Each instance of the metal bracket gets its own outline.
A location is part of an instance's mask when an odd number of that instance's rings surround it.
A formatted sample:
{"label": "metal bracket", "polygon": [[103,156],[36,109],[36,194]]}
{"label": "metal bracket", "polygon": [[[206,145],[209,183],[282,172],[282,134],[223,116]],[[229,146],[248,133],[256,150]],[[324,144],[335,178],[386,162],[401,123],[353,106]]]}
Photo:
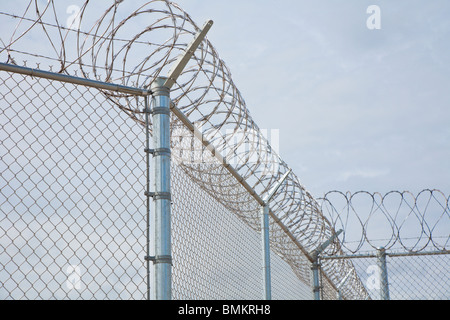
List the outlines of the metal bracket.
{"label": "metal bracket", "polygon": [[314,287],[313,290],[314,293],[320,293],[320,292],[323,287],[324,286],[317,286],[319,287]]}
{"label": "metal bracket", "polygon": [[311,256],[315,259],[313,260],[317,260],[320,254],[343,232],[343,230],[341,229],[338,231],[325,242],[321,245],[313,252],[312,251]]}
{"label": "metal bracket", "polygon": [[268,193],[264,199],[262,200],[266,203],[270,202],[270,201],[281,186],[284,182],[288,176],[292,171],[292,169],[290,169],[277,183]]}
{"label": "metal bracket", "polygon": [[147,192],[147,191],[144,193],[146,197],[149,197],[154,199],[155,200],[164,199],[162,200],[167,200],[171,201],[172,200],[171,193],[167,192]]}
{"label": "metal bracket", "polygon": [[153,150],[153,155],[156,156],[165,155],[170,156],[171,154],[171,150],[168,148],[158,148]]}
{"label": "metal bracket", "polygon": [[161,114],[165,115],[169,115],[170,117],[170,109],[168,108],[152,108],[154,109],[150,112],[154,115]]}
{"label": "metal bracket", "polygon": [[144,257],[145,261],[150,261],[154,263],[152,264],[170,263],[173,267],[173,261],[171,256],[146,256]]}
{"label": "metal bracket", "polygon": [[157,192],[153,193],[153,199],[156,200],[162,199],[163,200],[167,200],[171,201],[171,193],[169,192]]}
{"label": "metal bracket", "polygon": [[168,77],[164,85],[164,87],[171,89],[176,82],[179,76],[191,58],[198,47],[204,39],[206,35],[212,26],[214,21],[210,20],[205,23],[203,27],[196,35],[193,40],[186,49],[185,53],[179,56],[173,67],[169,72]]}

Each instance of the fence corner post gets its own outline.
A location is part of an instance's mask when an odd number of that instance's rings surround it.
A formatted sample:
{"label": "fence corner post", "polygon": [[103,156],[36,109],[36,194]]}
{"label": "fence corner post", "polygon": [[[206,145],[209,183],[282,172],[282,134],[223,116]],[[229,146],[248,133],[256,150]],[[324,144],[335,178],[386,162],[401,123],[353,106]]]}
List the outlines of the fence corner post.
{"label": "fence corner post", "polygon": [[154,242],[154,252],[155,256],[153,261],[155,268],[153,275],[154,281],[153,293],[156,300],[172,300],[172,265],[171,242],[171,199],[170,176],[171,157],[170,142],[170,88],[164,85],[168,78],[160,77],[151,84],[152,98],[153,140],[154,144],[153,165],[154,170],[153,177],[154,188],[153,201],[153,224],[155,229]]}

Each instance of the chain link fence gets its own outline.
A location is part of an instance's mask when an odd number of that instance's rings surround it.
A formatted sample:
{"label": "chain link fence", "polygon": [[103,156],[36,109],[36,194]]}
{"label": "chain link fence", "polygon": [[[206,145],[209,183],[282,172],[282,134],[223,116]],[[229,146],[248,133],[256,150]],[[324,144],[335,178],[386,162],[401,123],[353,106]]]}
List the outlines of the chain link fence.
{"label": "chain link fence", "polygon": [[[149,244],[156,234],[150,218],[150,170],[148,142],[154,128],[146,116],[149,95],[148,85],[174,64],[200,29],[180,7],[170,1],[160,0],[149,1],[135,10],[117,1],[112,4],[96,4],[105,10],[101,19],[93,18],[89,10],[93,4],[87,0],[80,8],[77,28],[62,26],[57,18],[62,6],[51,0],[45,5],[31,1],[24,7],[22,16],[0,11],[1,18],[18,23],[0,50],[0,58],[8,62],[2,65],[18,71],[18,59],[31,59],[39,70],[43,61],[58,64],[58,73],[47,72],[44,78],[36,75],[38,70],[27,68],[27,76],[9,70],[0,72],[0,299],[147,299],[154,285],[148,276],[156,271],[150,260]],[[172,298],[177,299],[262,299],[264,290],[261,236],[261,200],[285,174],[286,179],[270,203],[270,250],[272,299],[314,299],[316,292],[323,299],[376,299],[377,278],[367,276],[367,266],[347,255],[357,254],[365,247],[359,243],[353,251],[348,246],[354,226],[342,217],[350,217],[328,198],[321,204],[302,185],[253,121],[228,69],[208,40],[200,44],[172,91],[171,136],[170,142],[171,152]],[[424,298],[448,299],[447,250],[448,198],[437,219],[427,225],[419,214],[421,229],[440,255],[416,258],[395,256],[388,252],[387,265],[391,298],[407,299]],[[44,37],[53,53],[42,47],[43,53],[29,52],[29,36]],[[425,263],[430,273],[416,281],[417,287],[407,287],[403,284],[413,272],[401,273],[407,268],[415,268],[417,276],[423,275]],[[407,224],[394,224],[390,245],[397,242],[408,228]],[[317,260],[315,253],[329,238],[333,239]],[[316,285],[312,269],[319,265],[320,284]],[[443,243],[429,230],[444,230]],[[144,20],[145,30],[134,30]],[[335,238],[340,227],[345,231],[340,238]],[[443,287],[433,285],[438,280]],[[434,289],[421,290],[421,286]]]}
{"label": "chain link fence", "polygon": [[[262,298],[263,286],[261,274],[261,245],[260,234],[253,229],[232,212],[216,201],[203,190],[185,174],[181,166],[174,166],[172,170],[173,194],[173,220],[174,284],[174,299],[215,299],[224,300],[231,299],[258,300]],[[298,277],[292,268],[276,254],[271,254],[272,274],[273,299],[312,299],[312,294],[309,281],[305,281]]]}
{"label": "chain link fence", "polygon": [[[344,193],[336,191],[329,192],[322,199],[322,209],[336,229],[344,227],[346,231],[340,239],[341,252],[324,254],[321,258],[323,266],[333,262],[336,264],[351,263],[368,292],[368,298],[376,300],[384,299],[401,300],[446,300],[450,299],[449,265],[450,253],[447,249],[449,238],[448,228],[450,221],[449,198],[437,190],[424,190],[415,195],[409,192],[401,192],[395,191],[384,194],[364,192]],[[329,299],[346,297],[345,282],[340,290],[329,290]]]}
{"label": "chain link fence", "polygon": [[1,72],[0,99],[1,103],[0,132],[2,139],[0,146],[0,207],[0,244],[0,298],[27,299],[71,298],[94,299],[113,298],[142,298],[145,291],[145,271],[142,260],[145,243],[145,204],[142,200],[145,183],[145,164],[142,151],[144,135],[143,127],[116,108],[97,90],[48,80]]}
{"label": "chain link fence", "polygon": [[[388,282],[387,291],[390,300],[446,300],[450,299],[450,279],[448,271],[448,267],[450,262],[450,257],[448,253],[440,252],[430,252],[421,254],[391,253],[387,253],[386,260],[386,265]],[[356,271],[366,287],[369,294],[369,298],[373,300],[384,300],[384,290],[382,285],[380,268],[375,252],[361,254],[335,257],[331,256],[324,257],[324,262],[329,260],[340,261],[348,260],[354,265]],[[331,290],[325,290],[327,299],[339,299],[339,292]],[[345,293],[341,292],[341,298],[345,298]]]}
{"label": "chain link fence", "polygon": [[[0,133],[4,138],[0,146],[1,171],[0,264],[0,299],[145,299],[148,290],[144,257],[147,240],[145,236],[147,227],[145,198],[146,170],[144,147],[146,127],[123,112],[102,92],[77,85],[1,72],[1,114]],[[185,173],[186,167],[175,161],[172,166],[173,280],[173,299],[260,299],[262,290],[260,233],[250,225],[213,198]],[[300,279],[297,272],[275,252],[271,257],[274,299],[310,299],[312,295],[309,280],[309,269]]]}

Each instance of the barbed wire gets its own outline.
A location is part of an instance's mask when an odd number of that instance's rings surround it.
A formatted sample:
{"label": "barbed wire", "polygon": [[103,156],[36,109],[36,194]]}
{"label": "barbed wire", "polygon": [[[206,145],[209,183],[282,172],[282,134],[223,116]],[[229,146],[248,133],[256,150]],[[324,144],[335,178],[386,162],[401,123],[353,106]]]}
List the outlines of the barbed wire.
{"label": "barbed wire", "polygon": [[401,249],[411,252],[420,252],[426,250],[438,250],[443,251],[448,250],[450,219],[449,196],[438,190],[432,190],[426,189],[415,195],[410,192],[392,191],[384,194],[361,191],[353,193],[345,193],[338,191],[330,191],[320,199],[322,210],[336,229],[342,228],[346,230],[341,239],[341,245],[346,249],[354,253],[363,249],[366,244],[373,248],[383,247],[387,249]]}
{"label": "barbed wire", "polygon": [[[58,14],[63,4],[50,0],[44,5],[36,1],[30,1],[22,17],[10,14],[6,16],[19,20],[11,38],[0,53],[8,59],[20,60],[21,45],[26,43],[24,36],[35,28],[42,28],[49,44],[44,52],[34,52],[35,56],[46,56],[60,61],[59,73],[73,74],[77,70],[84,77],[90,77],[96,80],[146,88],[159,76],[165,76],[169,69],[199,29],[191,17],[176,4],[165,0],[155,0],[147,2],[135,10],[126,6],[125,2],[96,3],[95,12],[100,13],[93,18],[90,10],[94,3],[87,1],[80,7],[79,26],[75,31],[61,24]],[[290,168],[279,156],[253,120],[242,96],[232,80],[231,72],[207,38],[200,46],[173,88],[171,98],[192,122],[197,124],[211,143],[258,193],[264,195]],[[335,232],[321,212],[319,204],[300,182],[297,176],[292,172],[272,202],[272,211],[276,212],[281,222],[290,227],[292,233],[309,252],[317,246]],[[204,151],[204,147],[193,148],[190,133],[179,131],[181,135],[174,135],[174,159],[183,164],[186,173],[219,201],[245,219],[252,221],[260,214],[257,206],[241,211],[242,206],[231,205],[238,203],[248,203],[248,196],[234,193],[240,181],[229,181],[226,170],[206,170],[204,161],[192,161],[194,154]],[[137,121],[142,122],[142,112],[132,98],[115,93],[105,93],[114,103]],[[254,228],[259,229],[259,224],[253,224]],[[178,125],[174,118],[174,126]]]}

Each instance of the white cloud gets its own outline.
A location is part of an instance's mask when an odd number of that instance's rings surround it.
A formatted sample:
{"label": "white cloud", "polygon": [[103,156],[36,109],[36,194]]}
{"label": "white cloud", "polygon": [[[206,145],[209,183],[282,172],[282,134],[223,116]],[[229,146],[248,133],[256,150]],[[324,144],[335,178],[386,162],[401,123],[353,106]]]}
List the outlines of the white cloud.
{"label": "white cloud", "polygon": [[354,169],[356,170],[346,171],[342,172],[338,174],[338,179],[341,181],[348,181],[349,179],[356,178],[370,179],[377,178],[388,175],[390,170],[386,169]]}

